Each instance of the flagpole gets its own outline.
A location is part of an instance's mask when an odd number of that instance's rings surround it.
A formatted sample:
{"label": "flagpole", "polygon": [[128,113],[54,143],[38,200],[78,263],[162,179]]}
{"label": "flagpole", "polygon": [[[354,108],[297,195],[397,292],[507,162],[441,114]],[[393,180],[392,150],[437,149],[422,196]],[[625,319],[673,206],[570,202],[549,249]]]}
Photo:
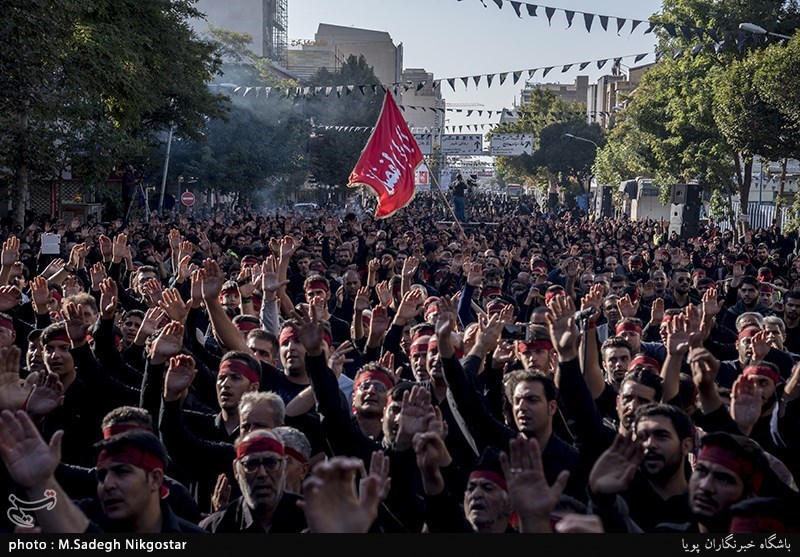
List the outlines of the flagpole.
{"label": "flagpole", "polygon": [[[461,232],[463,240],[467,240],[467,237],[463,228],[460,222],[457,218],[455,214],[453,209],[445,197],[433,172],[430,172],[430,176],[434,184],[435,188],[439,193],[445,205],[449,210],[454,220]],[[425,157],[426,163],[428,166],[428,168],[433,168],[428,157]]]}

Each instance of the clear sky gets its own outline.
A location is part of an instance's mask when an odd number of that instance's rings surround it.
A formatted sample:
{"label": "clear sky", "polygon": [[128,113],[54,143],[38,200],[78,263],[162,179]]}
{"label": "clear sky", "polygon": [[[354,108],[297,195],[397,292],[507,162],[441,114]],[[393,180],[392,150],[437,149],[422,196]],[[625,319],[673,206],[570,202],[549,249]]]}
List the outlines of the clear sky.
{"label": "clear sky", "polygon": [[[577,13],[569,30],[563,12],[556,12],[549,27],[542,6],[535,18],[528,17],[523,6],[521,20],[517,17],[510,3],[506,0],[501,11],[492,0],[485,0],[486,8],[477,0],[308,0],[289,0],[289,39],[312,39],[320,22],[389,32],[395,44],[404,44],[404,68],[422,68],[434,73],[435,79],[553,66],[545,81],[571,83],[578,74],[577,66],[566,73],[560,73],[564,64],[650,52],[640,64],[654,61],[654,33],[643,35],[648,26],[644,23],[631,34],[629,22],[617,37],[615,20],[611,19],[605,32],[596,18],[591,33],[587,33],[582,15]],[[489,89],[484,78],[477,90],[472,82],[466,92],[462,83],[457,83],[454,93],[446,83],[442,84],[443,96],[448,103],[482,103],[484,109],[495,110],[511,106],[523,86],[523,79],[514,85],[510,77],[501,87],[497,78]],[[660,0],[551,0],[546,4],[558,8],[644,20],[661,8]],[[464,113],[448,113],[449,125],[497,122],[499,118],[466,118]],[[590,75],[590,83],[610,69],[610,62],[600,72],[593,63],[582,73]],[[533,81],[541,80],[541,72],[537,72]],[[631,65],[632,58],[622,62]]]}

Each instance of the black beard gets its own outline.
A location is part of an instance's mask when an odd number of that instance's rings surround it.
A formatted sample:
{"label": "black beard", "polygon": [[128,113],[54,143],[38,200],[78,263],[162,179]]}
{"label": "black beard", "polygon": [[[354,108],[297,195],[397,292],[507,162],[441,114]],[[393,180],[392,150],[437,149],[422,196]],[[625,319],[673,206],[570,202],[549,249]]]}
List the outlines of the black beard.
{"label": "black beard", "polygon": [[644,461],[640,467],[640,471],[643,475],[646,478],[654,483],[659,484],[665,483],[675,475],[681,468],[681,459],[676,462],[671,464],[665,461],[661,469],[654,473],[649,473],[646,468]]}

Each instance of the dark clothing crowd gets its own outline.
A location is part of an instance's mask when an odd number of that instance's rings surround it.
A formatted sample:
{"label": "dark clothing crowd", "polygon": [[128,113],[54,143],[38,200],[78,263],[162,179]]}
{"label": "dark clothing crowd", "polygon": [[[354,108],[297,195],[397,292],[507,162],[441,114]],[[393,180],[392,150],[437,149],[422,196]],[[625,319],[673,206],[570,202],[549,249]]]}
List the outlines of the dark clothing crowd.
{"label": "dark clothing crowd", "polygon": [[534,202],[459,187],[455,221],[439,195],[421,194],[389,219],[376,220],[364,209],[220,211],[205,217],[176,214],[110,222],[40,218],[22,227],[0,227],[0,457],[0,484],[12,506],[0,526],[6,532],[225,532],[466,532],[489,533],[796,532],[800,452],[800,262],[797,236],[773,226],[736,235],[709,224],[698,237],[682,238],[661,222],[597,219],[565,208],[543,213]]}

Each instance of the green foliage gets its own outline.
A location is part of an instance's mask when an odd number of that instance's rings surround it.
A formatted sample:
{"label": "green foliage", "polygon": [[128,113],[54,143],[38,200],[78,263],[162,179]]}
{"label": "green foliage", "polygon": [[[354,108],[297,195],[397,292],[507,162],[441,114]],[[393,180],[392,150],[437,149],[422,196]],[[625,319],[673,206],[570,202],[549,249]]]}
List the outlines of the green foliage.
{"label": "green foliage", "polygon": [[223,62],[218,74],[224,77],[224,82],[246,85],[278,87],[296,87],[300,84],[296,80],[286,79],[277,74],[271,60],[258,54],[249,48],[249,44],[253,41],[253,36],[247,33],[234,31],[211,25],[209,29],[209,35],[212,41],[216,43]]}
{"label": "green foliage", "polygon": [[23,222],[25,201],[31,184],[48,184],[57,178],[59,171],[71,165],[87,184],[103,182],[115,165],[134,159],[159,140],[158,136],[174,122],[178,136],[197,136],[208,118],[224,115],[222,99],[210,93],[206,85],[220,63],[211,44],[196,38],[187,20],[198,15],[191,0],[144,2],[137,0],[8,0],[3,2],[3,24],[0,28],[0,126],[4,131],[0,146],[0,180],[15,184],[15,222]]}
{"label": "green foliage", "polygon": [[[377,122],[384,99],[384,92],[372,68],[363,57],[350,56],[345,62],[338,73],[332,73],[323,67],[310,81],[310,85],[317,87],[334,87],[329,97],[312,98],[308,102],[308,112],[317,126],[374,126]],[[369,137],[367,133],[354,133],[331,130],[318,130],[312,139],[310,147],[311,171],[319,184],[345,186],[352,171]],[[364,94],[359,90],[349,92],[346,88],[338,96],[335,87],[348,84],[365,84]],[[371,85],[378,86],[374,94]]]}
{"label": "green foliage", "polygon": [[568,133],[594,141],[600,145],[604,140],[600,126],[588,124],[581,118],[566,113],[585,113],[585,104],[567,102],[552,91],[542,89],[533,89],[530,101],[518,109],[521,113],[517,121],[504,123],[495,127],[489,135],[500,134],[534,134],[534,154],[511,157],[497,157],[496,164],[501,179],[510,182],[517,182],[545,189],[550,185],[560,184],[566,186],[573,180],[580,185],[588,175],[596,154],[594,146],[589,143],[565,138],[563,134]]}

